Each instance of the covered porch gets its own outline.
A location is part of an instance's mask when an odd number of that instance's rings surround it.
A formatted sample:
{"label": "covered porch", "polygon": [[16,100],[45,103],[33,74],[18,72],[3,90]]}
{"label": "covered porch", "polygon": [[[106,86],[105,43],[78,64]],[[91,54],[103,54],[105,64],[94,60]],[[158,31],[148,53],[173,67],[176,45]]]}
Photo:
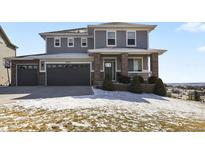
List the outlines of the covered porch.
{"label": "covered porch", "polygon": [[110,48],[107,48],[103,49],[97,49],[89,50],[89,54],[94,57],[93,65],[94,75],[93,73],[94,84],[98,84],[98,82],[102,82],[106,76],[106,75],[110,75],[111,76],[113,81],[117,81],[119,75],[122,75],[132,77],[136,75],[142,76],[146,81],[149,76],[154,76],[158,77],[158,56],[164,53],[165,51],[166,50],[152,49],[147,50],[143,49],[126,49]]}

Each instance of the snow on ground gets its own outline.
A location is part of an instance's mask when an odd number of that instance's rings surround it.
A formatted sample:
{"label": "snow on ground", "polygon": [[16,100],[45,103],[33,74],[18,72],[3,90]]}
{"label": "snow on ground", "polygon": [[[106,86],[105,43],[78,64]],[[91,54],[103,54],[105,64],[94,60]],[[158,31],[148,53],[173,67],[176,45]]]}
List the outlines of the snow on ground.
{"label": "snow on ground", "polygon": [[0,131],[205,131],[205,104],[199,103],[199,102],[179,100],[170,98],[162,97],[152,94],[135,94],[128,92],[121,92],[117,91],[111,92],[105,91],[98,89],[93,89],[95,95],[82,96],[54,98],[24,100],[20,100],[15,103],[2,105],[0,107]]}
{"label": "snow on ground", "polygon": [[147,114],[152,114],[156,113],[160,111],[169,111],[179,115],[177,116],[197,116],[205,119],[205,105],[198,102],[188,101],[181,100],[158,96],[153,94],[135,94],[128,92],[124,92],[114,91],[114,92],[99,90],[101,89],[93,89],[94,95],[83,96],[69,97],[71,96],[59,98],[35,99],[31,100],[21,100],[7,106],[14,106],[18,105],[27,108],[39,108],[53,110],[75,109],[84,108],[93,108],[107,106],[113,106],[121,108],[125,108],[131,110],[137,110],[143,113],[144,112]]}

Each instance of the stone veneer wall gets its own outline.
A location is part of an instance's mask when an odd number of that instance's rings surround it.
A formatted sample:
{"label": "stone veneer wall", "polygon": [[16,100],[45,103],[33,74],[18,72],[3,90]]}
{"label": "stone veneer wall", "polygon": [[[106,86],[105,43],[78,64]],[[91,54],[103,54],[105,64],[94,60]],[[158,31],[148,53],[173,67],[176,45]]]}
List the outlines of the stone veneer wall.
{"label": "stone veneer wall", "polygon": [[158,53],[154,53],[152,54],[151,55],[151,60],[150,58],[151,62],[150,61],[151,65],[152,76],[154,76],[158,77],[158,73],[159,75],[158,70]]}
{"label": "stone veneer wall", "polygon": [[94,55],[93,53],[94,61],[94,77],[93,75],[94,80],[94,84],[97,85],[100,80],[101,82],[101,76],[100,72],[101,66],[101,58],[100,54],[95,53]]}
{"label": "stone veneer wall", "polygon": [[125,53],[121,55],[121,74],[127,76],[128,76],[128,55],[129,54]]}

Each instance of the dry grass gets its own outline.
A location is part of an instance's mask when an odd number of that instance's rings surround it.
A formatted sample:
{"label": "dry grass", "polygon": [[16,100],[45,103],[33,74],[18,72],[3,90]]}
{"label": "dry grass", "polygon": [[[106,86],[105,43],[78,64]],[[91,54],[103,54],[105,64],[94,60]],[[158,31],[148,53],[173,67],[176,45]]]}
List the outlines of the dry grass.
{"label": "dry grass", "polygon": [[193,118],[188,118],[178,117],[173,114],[168,114],[165,112],[160,112],[153,115],[140,114],[135,110],[129,110],[121,108],[111,107],[87,108],[83,109],[51,110],[47,110],[38,108],[28,109],[18,106],[16,106],[11,108],[7,107],[0,107],[0,131],[22,132],[33,131],[41,132],[54,131],[62,131],[99,132],[103,131],[107,132],[118,131],[132,131],[136,132],[140,131],[171,131],[169,132],[178,131],[205,131],[205,122],[199,119]]}

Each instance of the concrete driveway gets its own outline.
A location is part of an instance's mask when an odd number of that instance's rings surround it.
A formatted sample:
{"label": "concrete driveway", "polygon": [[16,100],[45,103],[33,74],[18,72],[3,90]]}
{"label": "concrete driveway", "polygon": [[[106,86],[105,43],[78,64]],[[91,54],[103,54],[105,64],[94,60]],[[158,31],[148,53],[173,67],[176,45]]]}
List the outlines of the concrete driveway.
{"label": "concrete driveway", "polygon": [[89,86],[27,86],[23,87],[0,87],[0,104],[7,103],[11,103],[16,102],[16,100],[34,99],[49,98],[53,98],[70,96],[74,96],[89,95],[93,94],[92,88]]}

